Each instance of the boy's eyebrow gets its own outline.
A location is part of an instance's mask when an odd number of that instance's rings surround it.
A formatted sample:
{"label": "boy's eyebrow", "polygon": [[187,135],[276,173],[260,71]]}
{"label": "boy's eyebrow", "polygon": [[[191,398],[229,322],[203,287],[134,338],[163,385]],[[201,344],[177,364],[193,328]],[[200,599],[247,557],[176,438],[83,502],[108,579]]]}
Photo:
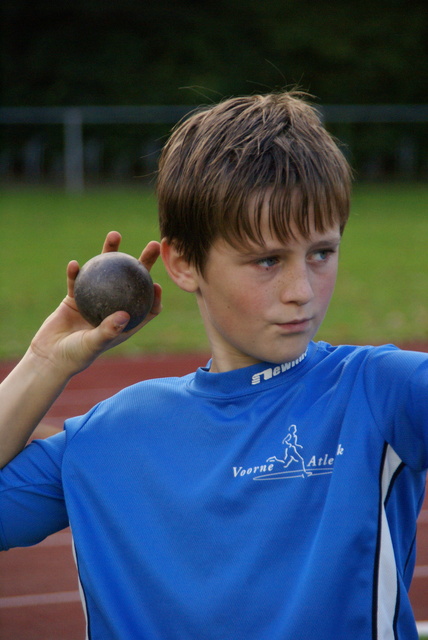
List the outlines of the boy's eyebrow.
{"label": "boy's eyebrow", "polygon": [[[287,251],[288,246],[285,242],[284,244],[274,245],[261,245],[263,244],[253,245],[241,249],[241,254],[249,256],[263,254],[272,254]],[[340,234],[335,234],[330,236],[326,236],[309,244],[308,247],[312,250],[323,248],[336,247],[340,244],[342,237]]]}
{"label": "boy's eyebrow", "polygon": [[332,246],[336,246],[340,244],[342,237],[338,234],[333,236],[329,236],[317,241],[310,245],[314,248],[324,247],[328,245]]}

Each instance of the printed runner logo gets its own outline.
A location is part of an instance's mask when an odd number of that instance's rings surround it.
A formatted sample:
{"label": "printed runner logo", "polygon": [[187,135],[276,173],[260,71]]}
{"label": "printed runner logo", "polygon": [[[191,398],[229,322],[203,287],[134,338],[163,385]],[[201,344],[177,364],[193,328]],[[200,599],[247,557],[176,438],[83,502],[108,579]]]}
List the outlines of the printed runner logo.
{"label": "printed runner logo", "polygon": [[336,456],[343,455],[344,449],[339,443],[335,456],[326,453],[319,457],[313,455],[306,464],[303,455],[303,446],[298,443],[297,432],[297,426],[293,424],[289,427],[287,436],[283,439],[282,443],[285,447],[283,457],[272,456],[268,458],[264,464],[247,468],[233,466],[233,476],[236,477],[252,476],[252,480],[276,480],[323,475],[332,473]]}

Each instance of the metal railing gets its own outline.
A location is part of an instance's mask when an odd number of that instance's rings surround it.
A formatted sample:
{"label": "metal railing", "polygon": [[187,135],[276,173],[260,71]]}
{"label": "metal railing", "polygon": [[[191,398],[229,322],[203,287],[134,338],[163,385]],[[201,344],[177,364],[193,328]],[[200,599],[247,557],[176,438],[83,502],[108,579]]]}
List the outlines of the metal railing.
{"label": "metal railing", "polygon": [[[81,192],[84,188],[84,141],[83,128],[85,124],[173,124],[195,109],[195,106],[177,105],[145,105],[141,106],[82,106],[60,107],[0,107],[0,125],[32,125],[59,124],[63,126],[63,156],[65,187],[69,192]],[[385,105],[326,105],[318,107],[322,117],[327,123],[428,123],[428,105]]]}

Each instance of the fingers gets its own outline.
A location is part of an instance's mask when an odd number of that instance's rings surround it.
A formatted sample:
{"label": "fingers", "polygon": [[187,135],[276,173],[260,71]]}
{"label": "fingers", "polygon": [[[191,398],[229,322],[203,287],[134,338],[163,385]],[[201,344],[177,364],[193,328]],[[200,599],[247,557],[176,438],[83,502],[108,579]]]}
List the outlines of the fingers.
{"label": "fingers", "polygon": [[139,260],[149,271],[155,263],[158,258],[160,254],[160,243],[156,241],[150,241],[142,252],[140,256]]}
{"label": "fingers", "polygon": [[102,253],[117,251],[119,247],[122,238],[120,233],[116,231],[110,231],[107,235],[104,242],[103,246]]}
{"label": "fingers", "polygon": [[[148,270],[150,270],[159,256],[160,252],[160,243],[156,241],[150,241],[141,254],[139,260]],[[120,233],[116,231],[110,231],[107,235],[104,242],[102,251],[103,253],[117,251],[119,248],[122,237]]]}
{"label": "fingers", "polygon": [[160,285],[156,283],[154,283],[154,301],[151,309],[150,314],[153,317],[158,316],[162,309],[162,289]]}
{"label": "fingers", "polygon": [[67,268],[67,293],[69,297],[74,298],[74,288],[75,280],[78,274],[79,270],[79,263],[75,260],[73,260],[68,263]]}

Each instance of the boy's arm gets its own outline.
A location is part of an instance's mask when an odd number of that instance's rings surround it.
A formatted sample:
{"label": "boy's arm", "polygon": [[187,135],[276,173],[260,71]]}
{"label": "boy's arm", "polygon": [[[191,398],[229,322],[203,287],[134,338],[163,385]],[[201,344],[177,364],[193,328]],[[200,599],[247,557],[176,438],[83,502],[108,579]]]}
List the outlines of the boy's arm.
{"label": "boy's arm", "polygon": [[[161,291],[159,285],[155,285],[155,297],[152,309],[144,321],[136,328],[123,334],[123,330],[126,326],[129,316],[126,312],[116,312],[104,320],[98,327],[94,328],[84,320],[77,309],[74,299],[74,282],[79,270],[78,262],[72,261],[67,268],[68,293],[57,309],[47,318],[33,339],[29,348],[22,359],[0,386],[0,468],[12,459],[25,445],[32,432],[64,388],[72,376],[86,368],[102,353],[126,340],[159,313],[161,308]],[[140,260],[149,270],[159,256],[159,242],[150,242],[140,256]],[[117,232],[111,232],[107,235],[102,252],[118,250],[121,238]]]}

